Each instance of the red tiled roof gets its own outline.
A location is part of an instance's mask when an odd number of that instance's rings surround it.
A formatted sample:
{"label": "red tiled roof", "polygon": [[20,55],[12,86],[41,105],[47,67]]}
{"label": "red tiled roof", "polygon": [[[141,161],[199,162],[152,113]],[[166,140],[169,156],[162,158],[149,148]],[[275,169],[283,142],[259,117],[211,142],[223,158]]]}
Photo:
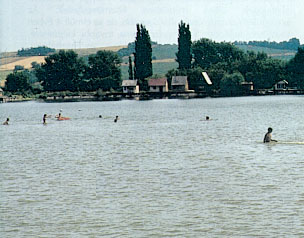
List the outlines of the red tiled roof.
{"label": "red tiled roof", "polygon": [[160,78],[156,79],[149,79],[148,84],[150,86],[165,86],[167,81],[167,79],[165,78]]}

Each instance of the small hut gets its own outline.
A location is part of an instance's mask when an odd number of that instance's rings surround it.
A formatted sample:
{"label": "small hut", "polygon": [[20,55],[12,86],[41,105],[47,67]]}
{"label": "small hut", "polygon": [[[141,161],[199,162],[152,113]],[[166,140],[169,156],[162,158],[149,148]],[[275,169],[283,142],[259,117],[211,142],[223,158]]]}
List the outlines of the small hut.
{"label": "small hut", "polygon": [[174,76],[172,77],[171,86],[172,90],[177,91],[187,91],[189,90],[188,85],[187,76]]}
{"label": "small hut", "polygon": [[284,80],[282,80],[280,81],[274,85],[274,89],[277,90],[286,90],[288,86],[288,81]]}
{"label": "small hut", "polygon": [[149,87],[149,91],[152,92],[168,92],[168,83],[166,78],[158,78],[156,79],[149,79],[148,83]]}
{"label": "small hut", "polygon": [[139,93],[139,85],[137,84],[137,80],[124,80],[122,81],[123,93]]}

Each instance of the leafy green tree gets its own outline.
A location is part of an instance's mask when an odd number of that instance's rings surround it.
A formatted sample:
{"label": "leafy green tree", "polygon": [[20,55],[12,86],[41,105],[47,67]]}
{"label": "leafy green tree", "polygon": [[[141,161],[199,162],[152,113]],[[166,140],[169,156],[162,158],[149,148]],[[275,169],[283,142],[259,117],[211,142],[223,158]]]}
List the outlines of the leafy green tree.
{"label": "leafy green tree", "polygon": [[304,89],[304,49],[302,48],[298,48],[298,50],[294,58],[290,60],[287,65],[287,70],[290,75],[291,80],[290,82],[295,86],[296,86],[301,89]]}
{"label": "leafy green tree", "polygon": [[15,72],[10,74],[6,77],[5,90],[11,92],[23,92],[28,90],[31,89],[29,82],[29,75],[24,72]]}
{"label": "leafy green tree", "polygon": [[36,70],[40,68],[42,66],[40,64],[35,61],[31,63],[32,68]]}
{"label": "leafy green tree", "polygon": [[277,82],[281,80],[286,78],[285,67],[282,61],[269,57],[264,53],[260,53],[256,54],[253,52],[248,52],[244,59],[237,64],[234,70],[239,71],[245,78],[249,82],[253,82],[255,89],[268,89],[272,87]]}
{"label": "leafy green tree", "polygon": [[207,72],[212,82],[211,89],[214,93],[218,92],[220,88],[220,84],[223,77],[229,72],[230,72],[230,68],[226,62],[220,62],[218,63],[213,65],[209,68]]}
{"label": "leafy green tree", "polygon": [[14,72],[16,72],[20,70],[24,70],[24,66],[20,65],[15,65],[14,70]]}
{"label": "leafy green tree", "polygon": [[177,61],[179,65],[179,69],[190,69],[191,67],[192,56],[191,53],[191,43],[192,45],[191,38],[191,34],[189,26],[189,24],[186,25],[182,20],[179,26],[178,46],[178,51],[176,54],[177,59],[175,60]]}
{"label": "leafy green tree", "polygon": [[129,75],[129,79],[132,80],[134,79],[133,73],[132,60],[130,55],[129,57],[129,67],[128,71]]}
{"label": "leafy green tree", "polygon": [[36,70],[36,75],[38,79],[43,84],[44,90],[49,91],[78,91],[79,87],[85,69],[85,65],[83,61],[79,59],[77,54],[71,50],[66,51],[60,50],[59,52],[49,56],[45,58],[46,62],[41,65],[41,67]]}
{"label": "leafy green tree", "polygon": [[145,79],[153,74],[152,67],[152,50],[150,37],[148,32],[144,26],[142,25],[137,24],[137,31],[135,43],[134,64],[134,69],[135,79],[139,79],[139,83],[142,89],[147,89],[147,83]]}
{"label": "leafy green tree", "polygon": [[26,75],[27,78],[28,76],[28,82],[32,87],[32,83],[33,84],[38,82],[38,80],[36,76],[35,71],[31,70],[31,71],[27,69],[23,70],[25,71],[21,71]]}
{"label": "leafy green tree", "polygon": [[117,54],[111,51],[99,51],[94,55],[90,55],[88,61],[88,65],[86,73],[86,78],[91,80],[94,85],[95,83],[97,87],[95,90],[99,88],[106,90],[112,89],[117,89],[120,87],[121,79],[121,73],[120,68],[121,60]]}
{"label": "leafy green tree", "polygon": [[237,96],[242,95],[242,88],[241,83],[244,82],[244,77],[238,72],[236,73],[230,74],[226,74],[223,78],[220,83],[220,91],[222,96]]}
{"label": "leafy green tree", "polygon": [[233,45],[229,43],[217,43],[212,41],[208,39],[203,38],[203,39],[197,41],[193,43],[192,50],[192,51],[194,55],[194,66],[199,66],[203,69],[207,69],[213,65],[218,63],[221,62],[225,62],[229,64],[231,64],[236,61],[238,60],[242,60],[244,55],[243,51],[242,51]]}

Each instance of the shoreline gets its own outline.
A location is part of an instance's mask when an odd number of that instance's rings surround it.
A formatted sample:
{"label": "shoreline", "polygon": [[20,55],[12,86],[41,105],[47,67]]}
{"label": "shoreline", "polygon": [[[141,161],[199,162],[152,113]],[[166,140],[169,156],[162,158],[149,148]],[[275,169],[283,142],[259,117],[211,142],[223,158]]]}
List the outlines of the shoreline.
{"label": "shoreline", "polygon": [[122,93],[118,92],[110,93],[105,93],[101,95],[97,95],[97,93],[82,93],[68,96],[61,92],[64,95],[60,95],[60,92],[52,94],[46,95],[38,95],[35,97],[31,97],[23,98],[21,95],[9,97],[5,96],[0,96],[0,103],[2,103],[32,101],[57,102],[70,102],[93,101],[109,101],[132,100],[142,100],[165,99],[187,99],[204,98],[233,97],[256,96],[286,95],[304,95],[304,90],[290,91],[264,91],[245,93],[241,95],[233,96],[223,96],[215,93],[213,94],[209,94],[205,91],[201,92],[196,92],[189,90],[191,91],[184,91],[158,92],[151,92],[129,93]]}

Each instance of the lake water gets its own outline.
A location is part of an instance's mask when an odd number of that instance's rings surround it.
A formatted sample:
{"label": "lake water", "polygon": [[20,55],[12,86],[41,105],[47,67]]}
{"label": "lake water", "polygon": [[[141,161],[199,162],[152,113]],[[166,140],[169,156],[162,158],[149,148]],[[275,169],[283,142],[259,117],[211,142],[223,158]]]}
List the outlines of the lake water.
{"label": "lake water", "polygon": [[[10,126],[0,125],[0,237],[198,237],[304,237],[304,96],[264,96],[262,97],[214,98],[183,100],[169,100],[98,102],[52,103],[32,102],[0,104],[0,118],[4,123],[6,116],[10,118]],[[263,144],[262,140],[269,126],[273,128],[273,138],[280,141],[275,144]],[[70,121],[57,121],[53,118],[61,108],[63,116],[71,117]],[[44,112],[51,115],[46,126],[41,124]],[[117,123],[112,122],[117,114],[120,118]],[[212,120],[205,121],[207,114]]]}

